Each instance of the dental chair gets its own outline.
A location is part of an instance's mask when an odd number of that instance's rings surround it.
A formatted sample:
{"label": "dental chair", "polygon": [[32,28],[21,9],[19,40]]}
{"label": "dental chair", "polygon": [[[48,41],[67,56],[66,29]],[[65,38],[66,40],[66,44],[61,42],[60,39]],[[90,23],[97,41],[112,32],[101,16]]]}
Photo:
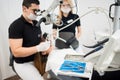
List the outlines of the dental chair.
{"label": "dental chair", "polygon": [[22,80],[15,70],[14,67],[14,57],[10,48],[9,47],[10,52],[10,56],[9,61],[10,59],[9,65],[16,74],[20,79],[18,80]]}
{"label": "dental chair", "polygon": [[105,45],[103,50],[104,50],[103,52],[98,59],[94,67],[95,71],[93,74],[93,79],[91,80],[119,80],[120,78],[119,74],[120,76],[120,38],[119,33],[120,35],[120,30],[118,30],[111,36],[110,37],[108,43]]}

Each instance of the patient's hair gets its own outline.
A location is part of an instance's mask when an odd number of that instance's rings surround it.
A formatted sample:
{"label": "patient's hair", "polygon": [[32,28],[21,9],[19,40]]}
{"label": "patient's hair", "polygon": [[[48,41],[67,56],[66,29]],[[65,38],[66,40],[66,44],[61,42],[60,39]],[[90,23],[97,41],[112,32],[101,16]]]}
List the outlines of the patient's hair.
{"label": "patient's hair", "polygon": [[22,6],[24,6],[28,8],[30,7],[32,3],[39,5],[40,4],[39,0],[23,0]]}

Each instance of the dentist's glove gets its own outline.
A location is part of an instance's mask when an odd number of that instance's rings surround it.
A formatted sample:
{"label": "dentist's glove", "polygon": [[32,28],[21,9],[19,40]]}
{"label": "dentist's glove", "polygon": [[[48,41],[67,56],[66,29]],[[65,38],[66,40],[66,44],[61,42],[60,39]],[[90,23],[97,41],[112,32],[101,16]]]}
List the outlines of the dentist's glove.
{"label": "dentist's glove", "polygon": [[40,44],[36,46],[38,52],[43,51],[45,51],[49,49],[50,45],[50,41],[44,41],[46,42],[41,42]]}

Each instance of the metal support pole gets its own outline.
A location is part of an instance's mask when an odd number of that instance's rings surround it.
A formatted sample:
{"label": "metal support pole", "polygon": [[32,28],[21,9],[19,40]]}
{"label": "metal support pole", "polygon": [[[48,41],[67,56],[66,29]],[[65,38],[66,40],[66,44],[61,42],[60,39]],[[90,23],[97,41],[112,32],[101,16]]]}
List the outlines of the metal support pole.
{"label": "metal support pole", "polygon": [[113,34],[116,30],[120,29],[120,0],[115,0],[115,4],[114,17],[113,30]]}

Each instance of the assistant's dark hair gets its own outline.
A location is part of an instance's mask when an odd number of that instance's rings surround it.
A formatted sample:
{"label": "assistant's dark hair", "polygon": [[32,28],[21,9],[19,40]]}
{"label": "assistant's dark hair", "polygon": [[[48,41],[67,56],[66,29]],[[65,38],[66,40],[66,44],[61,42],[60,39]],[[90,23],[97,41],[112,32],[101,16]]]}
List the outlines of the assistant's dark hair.
{"label": "assistant's dark hair", "polygon": [[26,6],[28,9],[30,7],[32,3],[39,5],[40,4],[39,0],[23,0],[22,6]]}

